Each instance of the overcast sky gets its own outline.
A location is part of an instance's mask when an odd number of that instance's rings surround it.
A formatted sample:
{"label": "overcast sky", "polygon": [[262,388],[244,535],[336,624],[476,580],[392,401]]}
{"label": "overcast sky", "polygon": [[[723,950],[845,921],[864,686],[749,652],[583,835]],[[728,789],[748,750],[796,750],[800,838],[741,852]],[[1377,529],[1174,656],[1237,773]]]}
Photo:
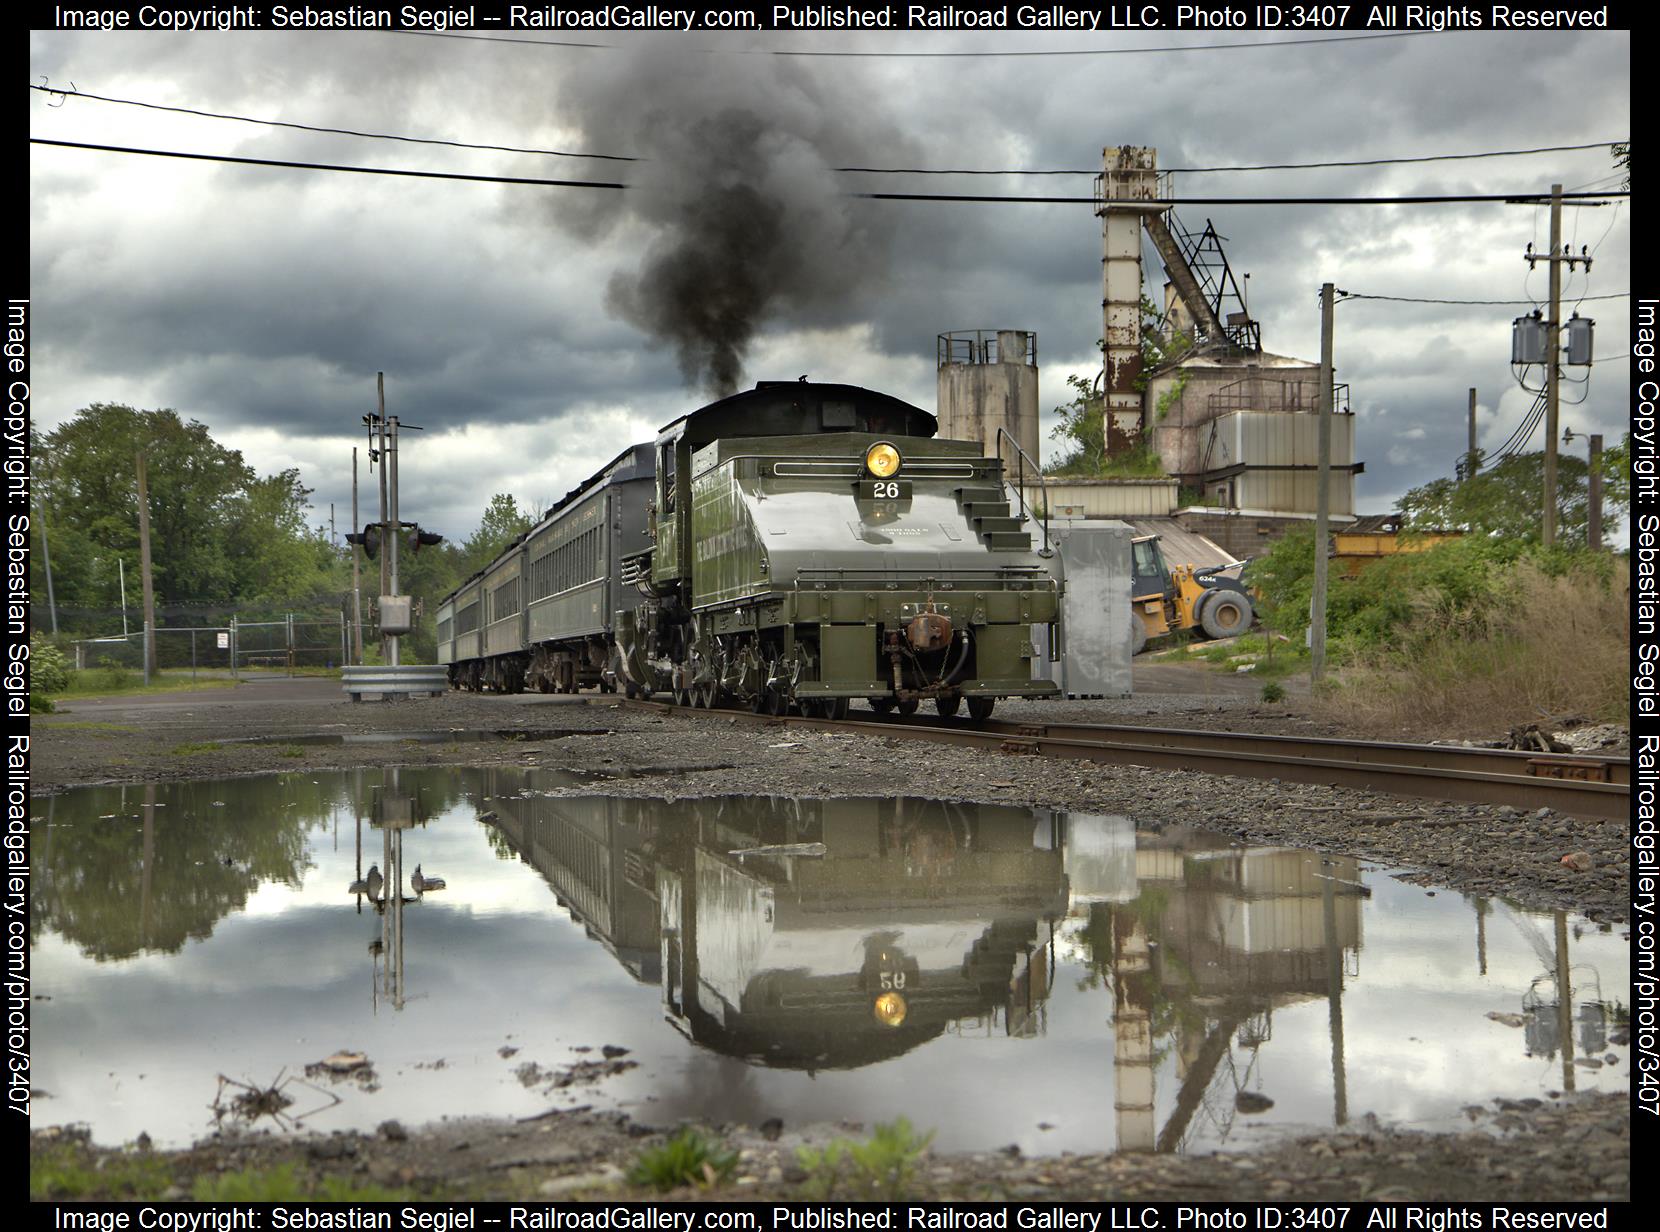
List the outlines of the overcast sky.
{"label": "overcast sky", "polygon": [[[315,521],[349,523],[352,448],[384,370],[388,411],[421,428],[402,453],[403,515],[459,540],[469,534],[493,491],[544,507],[626,446],[704,400],[710,365],[675,333],[702,310],[708,271],[675,247],[675,227],[690,218],[745,258],[720,308],[755,320],[753,337],[725,338],[743,384],[806,375],[886,390],[933,410],[936,334],[963,327],[1036,330],[1046,432],[1069,375],[1099,368],[1101,227],[1089,206],[879,202],[842,198],[837,189],[1089,195],[1090,177],[931,177],[837,174],[833,166],[1094,168],[1104,144],[1155,145],[1161,166],[1302,162],[1516,149],[1629,138],[1631,77],[1629,33],[1451,33],[1273,49],[1262,34],[639,35],[605,31],[606,48],[547,47],[383,33],[32,34],[30,81],[148,103],[373,132],[537,149],[648,155],[650,164],[561,158],[309,133],[30,92],[34,137],[276,159],[515,176],[637,182],[636,192],[426,181],[30,147],[36,422],[48,429],[98,400],[199,418],[262,473],[297,465],[314,493]],[[1522,249],[1548,244],[1548,208],[1498,204],[1417,206],[1189,206],[1178,211],[1190,228],[1213,217],[1271,352],[1318,359],[1318,284],[1374,295],[1498,301],[1546,295],[1545,267],[1529,277]],[[1354,389],[1360,512],[1385,511],[1409,487],[1449,473],[1464,444],[1467,388],[1478,387],[1482,445],[1502,444],[1532,402],[1509,368],[1510,322],[1526,308],[1347,302],[1337,309],[1336,369]],[[1491,193],[1619,184],[1607,148],[1560,154],[1355,169],[1178,175],[1177,194],[1219,196]],[[1581,304],[1599,323],[1589,387],[1564,386],[1563,425],[1617,441],[1624,428],[1628,299]],[[1567,279],[1568,300],[1629,290],[1629,206],[1565,210],[1565,237],[1596,252],[1593,270]],[[754,54],[775,49],[910,51],[1167,47],[1235,39],[1227,49],[1125,55],[983,58],[801,58]],[[695,208],[751,185],[753,215]],[[1164,277],[1150,258],[1146,284],[1156,299]]]}

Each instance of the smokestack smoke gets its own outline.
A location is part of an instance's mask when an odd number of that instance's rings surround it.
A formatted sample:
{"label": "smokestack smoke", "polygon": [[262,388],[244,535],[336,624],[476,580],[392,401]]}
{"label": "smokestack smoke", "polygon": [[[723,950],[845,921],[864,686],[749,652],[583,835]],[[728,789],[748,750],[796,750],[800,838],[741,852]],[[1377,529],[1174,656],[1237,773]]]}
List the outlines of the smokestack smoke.
{"label": "smokestack smoke", "polygon": [[765,322],[781,316],[847,321],[884,273],[885,237],[881,215],[846,196],[849,186],[830,168],[861,159],[903,156],[909,143],[887,126],[857,125],[858,92],[825,90],[798,61],[673,50],[660,43],[635,53],[601,52],[561,90],[561,111],[578,118],[587,148],[636,154],[627,193],[612,196],[573,215],[568,196],[554,203],[561,226],[590,238],[623,221],[644,240],[638,267],[613,275],[606,296],[607,310],[673,347],[686,382],[721,397],[737,390],[748,351]]}

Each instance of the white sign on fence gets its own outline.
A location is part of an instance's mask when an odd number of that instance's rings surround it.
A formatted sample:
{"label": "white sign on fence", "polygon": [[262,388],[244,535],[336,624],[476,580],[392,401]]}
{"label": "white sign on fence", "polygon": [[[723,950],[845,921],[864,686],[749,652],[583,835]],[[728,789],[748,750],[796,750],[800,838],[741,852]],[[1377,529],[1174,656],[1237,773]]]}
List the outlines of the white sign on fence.
{"label": "white sign on fence", "polygon": [[218,649],[229,649],[229,632],[220,632],[216,636]]}

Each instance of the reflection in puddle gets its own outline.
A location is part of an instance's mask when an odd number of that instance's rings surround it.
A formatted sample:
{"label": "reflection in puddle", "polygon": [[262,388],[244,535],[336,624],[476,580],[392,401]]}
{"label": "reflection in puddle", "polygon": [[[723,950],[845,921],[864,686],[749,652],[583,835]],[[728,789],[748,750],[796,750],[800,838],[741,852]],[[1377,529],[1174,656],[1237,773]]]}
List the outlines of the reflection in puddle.
{"label": "reflection in puddle", "polygon": [[323,1130],[609,1103],[648,1121],[880,1122],[904,1115],[952,1148],[1200,1151],[1259,1142],[1263,1131],[1341,1124],[1371,1112],[1388,1122],[1452,1129],[1466,1105],[1623,1084],[1629,1025],[1629,961],[1620,940],[1578,920],[1406,885],[1347,859],[1282,848],[1241,848],[1212,833],[1106,816],[918,800],[734,798],[674,802],[546,795],[574,780],[546,771],[405,768],[76,791],[45,801],[32,826],[34,987],[38,1121],[88,1121],[99,1140],[185,1141],[208,1129],[218,1074],[252,1098],[284,1074],[307,1074],[306,1127]]}
{"label": "reflection in puddle", "polygon": [[538,742],[577,736],[603,736],[612,734],[608,729],[580,728],[551,728],[537,729],[511,728],[507,729],[461,729],[434,731],[376,732],[358,733],[312,733],[289,736],[271,735],[226,742],[240,744],[312,746],[469,743],[476,742]]}

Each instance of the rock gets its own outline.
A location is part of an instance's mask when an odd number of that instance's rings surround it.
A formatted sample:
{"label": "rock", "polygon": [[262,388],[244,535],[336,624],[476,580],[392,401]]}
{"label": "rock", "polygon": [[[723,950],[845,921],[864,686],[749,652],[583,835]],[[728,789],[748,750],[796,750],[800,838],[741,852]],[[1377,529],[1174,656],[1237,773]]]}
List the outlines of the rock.
{"label": "rock", "polygon": [[1591,856],[1587,853],[1582,851],[1577,851],[1561,857],[1560,863],[1576,872],[1585,872],[1590,870],[1593,864]]}
{"label": "rock", "polygon": [[611,1186],[621,1182],[624,1178],[623,1172],[613,1165],[607,1165],[599,1171],[556,1178],[543,1183],[539,1191],[543,1197],[554,1199],[574,1194],[586,1190]]}
{"label": "rock", "polygon": [[321,1068],[332,1074],[348,1074],[369,1066],[369,1061],[365,1053],[340,1051],[319,1062]]}
{"label": "rock", "polygon": [[601,1047],[602,1055],[608,1059],[612,1059],[627,1055],[631,1050],[627,1048],[611,1044],[607,1044]]}
{"label": "rock", "polygon": [[1270,1098],[1257,1092],[1241,1091],[1236,1096],[1235,1101],[1236,1107],[1241,1113],[1250,1114],[1265,1112],[1274,1106],[1274,1101]]}
{"label": "rock", "polygon": [[389,1119],[381,1123],[377,1128],[377,1133],[387,1141],[398,1142],[406,1141],[409,1137],[408,1132],[401,1122],[394,1119]]}
{"label": "rock", "polygon": [[318,1160],[335,1160],[355,1157],[358,1151],[357,1143],[351,1138],[341,1136],[323,1139],[310,1143],[307,1148],[307,1153],[310,1158]]}
{"label": "rock", "polygon": [[781,1136],[784,1126],[781,1118],[773,1117],[763,1121],[758,1128],[761,1135],[769,1141],[776,1141]]}
{"label": "rock", "polygon": [[1511,1028],[1522,1028],[1526,1022],[1526,1018],[1520,1014],[1491,1011],[1485,1016],[1491,1020]]}
{"label": "rock", "polygon": [[504,1059],[509,1059],[521,1050],[517,1047],[508,1045],[504,1045],[497,1050],[498,1056]]}

